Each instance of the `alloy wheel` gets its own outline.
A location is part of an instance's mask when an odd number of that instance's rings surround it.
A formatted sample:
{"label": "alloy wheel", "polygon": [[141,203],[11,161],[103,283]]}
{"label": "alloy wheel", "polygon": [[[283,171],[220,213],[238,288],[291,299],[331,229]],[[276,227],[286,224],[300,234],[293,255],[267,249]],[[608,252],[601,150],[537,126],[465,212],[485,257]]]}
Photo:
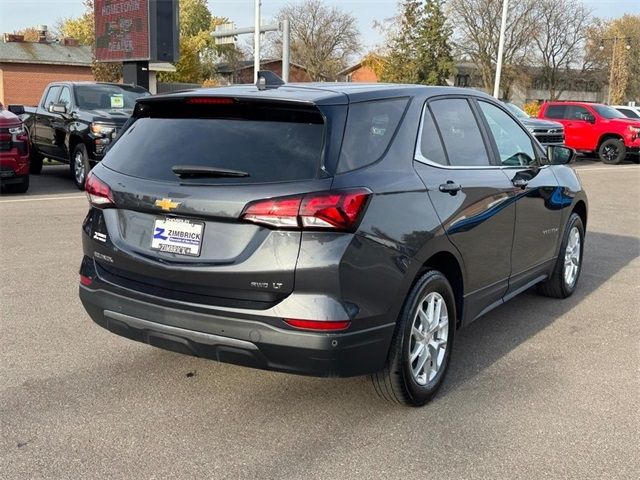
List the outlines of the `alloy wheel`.
{"label": "alloy wheel", "polygon": [[420,385],[425,385],[436,377],[444,363],[448,341],[448,313],[446,303],[442,295],[436,292],[430,292],[419,303],[413,322],[411,332],[409,354],[409,363],[413,378]]}
{"label": "alloy wheel", "polygon": [[615,160],[618,156],[618,148],[614,145],[606,145],[603,149],[603,156],[610,162]]}
{"label": "alloy wheel", "polygon": [[85,168],[84,156],[81,151],[77,151],[74,157],[74,173],[76,182],[80,185],[84,185],[85,175],[86,175]]}
{"label": "alloy wheel", "polygon": [[579,269],[581,244],[580,235],[578,228],[574,226],[570,231],[565,252],[564,265],[564,279],[567,286],[571,287],[576,281]]}

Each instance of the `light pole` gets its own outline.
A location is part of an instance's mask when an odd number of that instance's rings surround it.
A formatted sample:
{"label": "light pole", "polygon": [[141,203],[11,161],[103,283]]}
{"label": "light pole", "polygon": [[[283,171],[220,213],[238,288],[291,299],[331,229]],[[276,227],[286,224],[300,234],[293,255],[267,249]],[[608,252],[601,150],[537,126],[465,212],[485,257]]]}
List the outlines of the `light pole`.
{"label": "light pole", "polygon": [[614,37],[610,38],[604,38],[600,40],[599,50],[602,51],[604,50],[604,41],[613,41],[612,55],[610,67],[607,104],[611,105],[611,93],[613,81],[614,67],[616,51],[618,40],[623,40],[626,42],[625,46],[626,50],[630,50],[631,47],[630,42],[630,38],[620,37]]}
{"label": "light pole", "polygon": [[258,79],[258,72],[260,68],[260,37],[261,33],[260,24],[260,14],[261,0],[255,0],[255,13],[254,46],[254,83],[257,83]]}
{"label": "light pole", "polygon": [[502,66],[504,46],[505,35],[507,18],[508,12],[508,0],[503,0],[503,6],[501,24],[499,41],[497,62],[496,69],[496,74],[494,83],[494,87],[493,96],[498,100],[499,94],[500,82]]}

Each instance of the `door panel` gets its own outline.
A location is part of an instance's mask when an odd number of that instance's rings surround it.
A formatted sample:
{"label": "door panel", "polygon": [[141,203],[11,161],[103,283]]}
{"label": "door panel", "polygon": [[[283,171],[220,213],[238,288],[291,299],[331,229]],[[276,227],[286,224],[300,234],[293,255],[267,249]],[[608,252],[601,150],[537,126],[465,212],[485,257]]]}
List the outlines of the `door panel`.
{"label": "door panel", "polygon": [[498,166],[491,165],[492,151],[486,148],[487,133],[478,125],[476,114],[465,98],[448,98],[429,102],[424,111],[417,147],[415,168],[427,188],[429,197],[442,223],[447,236],[460,253],[464,263],[464,279],[465,305],[463,322],[471,321],[491,306],[500,302],[507,289],[511,268],[510,264],[515,218],[515,206],[513,202],[513,186]]}
{"label": "door panel", "polygon": [[47,156],[56,156],[56,141],[55,132],[52,123],[57,115],[48,111],[49,106],[57,101],[61,88],[58,84],[50,87],[43,103],[37,110],[35,122],[36,122],[35,129],[36,133],[34,141],[41,153]]}

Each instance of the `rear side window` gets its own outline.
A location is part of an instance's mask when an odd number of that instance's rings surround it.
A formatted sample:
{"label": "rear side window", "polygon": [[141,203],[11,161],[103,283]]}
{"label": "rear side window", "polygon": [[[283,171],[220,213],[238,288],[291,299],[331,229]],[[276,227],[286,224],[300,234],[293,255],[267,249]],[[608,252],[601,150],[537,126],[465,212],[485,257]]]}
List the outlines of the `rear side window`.
{"label": "rear side window", "polygon": [[338,173],[354,170],[371,164],[379,160],[388,147],[399,124],[408,102],[407,98],[392,99],[372,101],[350,104],[338,167]]}
{"label": "rear side window", "polygon": [[450,166],[486,166],[490,164],[486,148],[477,122],[469,104],[466,99],[444,99],[431,102],[430,107],[433,113],[439,130],[442,137]]}
{"label": "rear side window", "polygon": [[548,118],[560,119],[564,119],[566,111],[566,106],[562,105],[551,105],[546,108],[545,116]]}
{"label": "rear side window", "polygon": [[[110,169],[129,175],[154,180],[186,183],[191,182],[213,184],[275,182],[313,179],[317,177],[321,165],[324,137],[323,117],[318,110],[302,110],[256,106],[234,106],[217,115],[210,106],[196,107],[192,110],[178,106],[164,108],[159,117],[152,116],[137,119],[121,136],[108,153],[103,163]],[[172,172],[172,167],[177,166],[210,167],[246,172],[249,176],[232,178],[226,177],[182,180]],[[198,115],[198,109],[207,111],[207,115]]]}
{"label": "rear side window", "polygon": [[422,131],[420,135],[420,144],[419,146],[422,157],[429,161],[444,165],[448,164],[444,150],[430,110],[426,106],[423,113]]}
{"label": "rear side window", "polygon": [[640,118],[640,115],[639,115],[634,111],[630,109],[619,108],[618,110],[623,113],[626,117],[631,118]]}
{"label": "rear side window", "polygon": [[577,120],[586,121],[590,117],[592,117],[591,113],[584,107],[580,106],[570,106],[568,109],[568,113],[566,116],[567,119],[573,120]]}

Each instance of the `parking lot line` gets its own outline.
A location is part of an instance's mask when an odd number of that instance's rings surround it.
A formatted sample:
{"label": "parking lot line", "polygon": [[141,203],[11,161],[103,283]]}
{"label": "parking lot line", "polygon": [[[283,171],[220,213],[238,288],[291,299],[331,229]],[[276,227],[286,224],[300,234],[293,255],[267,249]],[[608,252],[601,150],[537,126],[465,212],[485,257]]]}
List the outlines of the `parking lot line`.
{"label": "parking lot line", "polygon": [[13,203],[24,202],[45,201],[59,200],[72,199],[80,199],[78,198],[86,199],[86,195],[80,194],[79,195],[65,196],[37,196],[27,198],[0,200],[0,204],[3,203]]}
{"label": "parking lot line", "polygon": [[626,166],[597,167],[593,167],[575,168],[576,172],[593,171],[598,171],[607,170],[612,172],[616,172],[622,170],[636,169],[640,169],[640,167],[633,165],[624,165]]}

